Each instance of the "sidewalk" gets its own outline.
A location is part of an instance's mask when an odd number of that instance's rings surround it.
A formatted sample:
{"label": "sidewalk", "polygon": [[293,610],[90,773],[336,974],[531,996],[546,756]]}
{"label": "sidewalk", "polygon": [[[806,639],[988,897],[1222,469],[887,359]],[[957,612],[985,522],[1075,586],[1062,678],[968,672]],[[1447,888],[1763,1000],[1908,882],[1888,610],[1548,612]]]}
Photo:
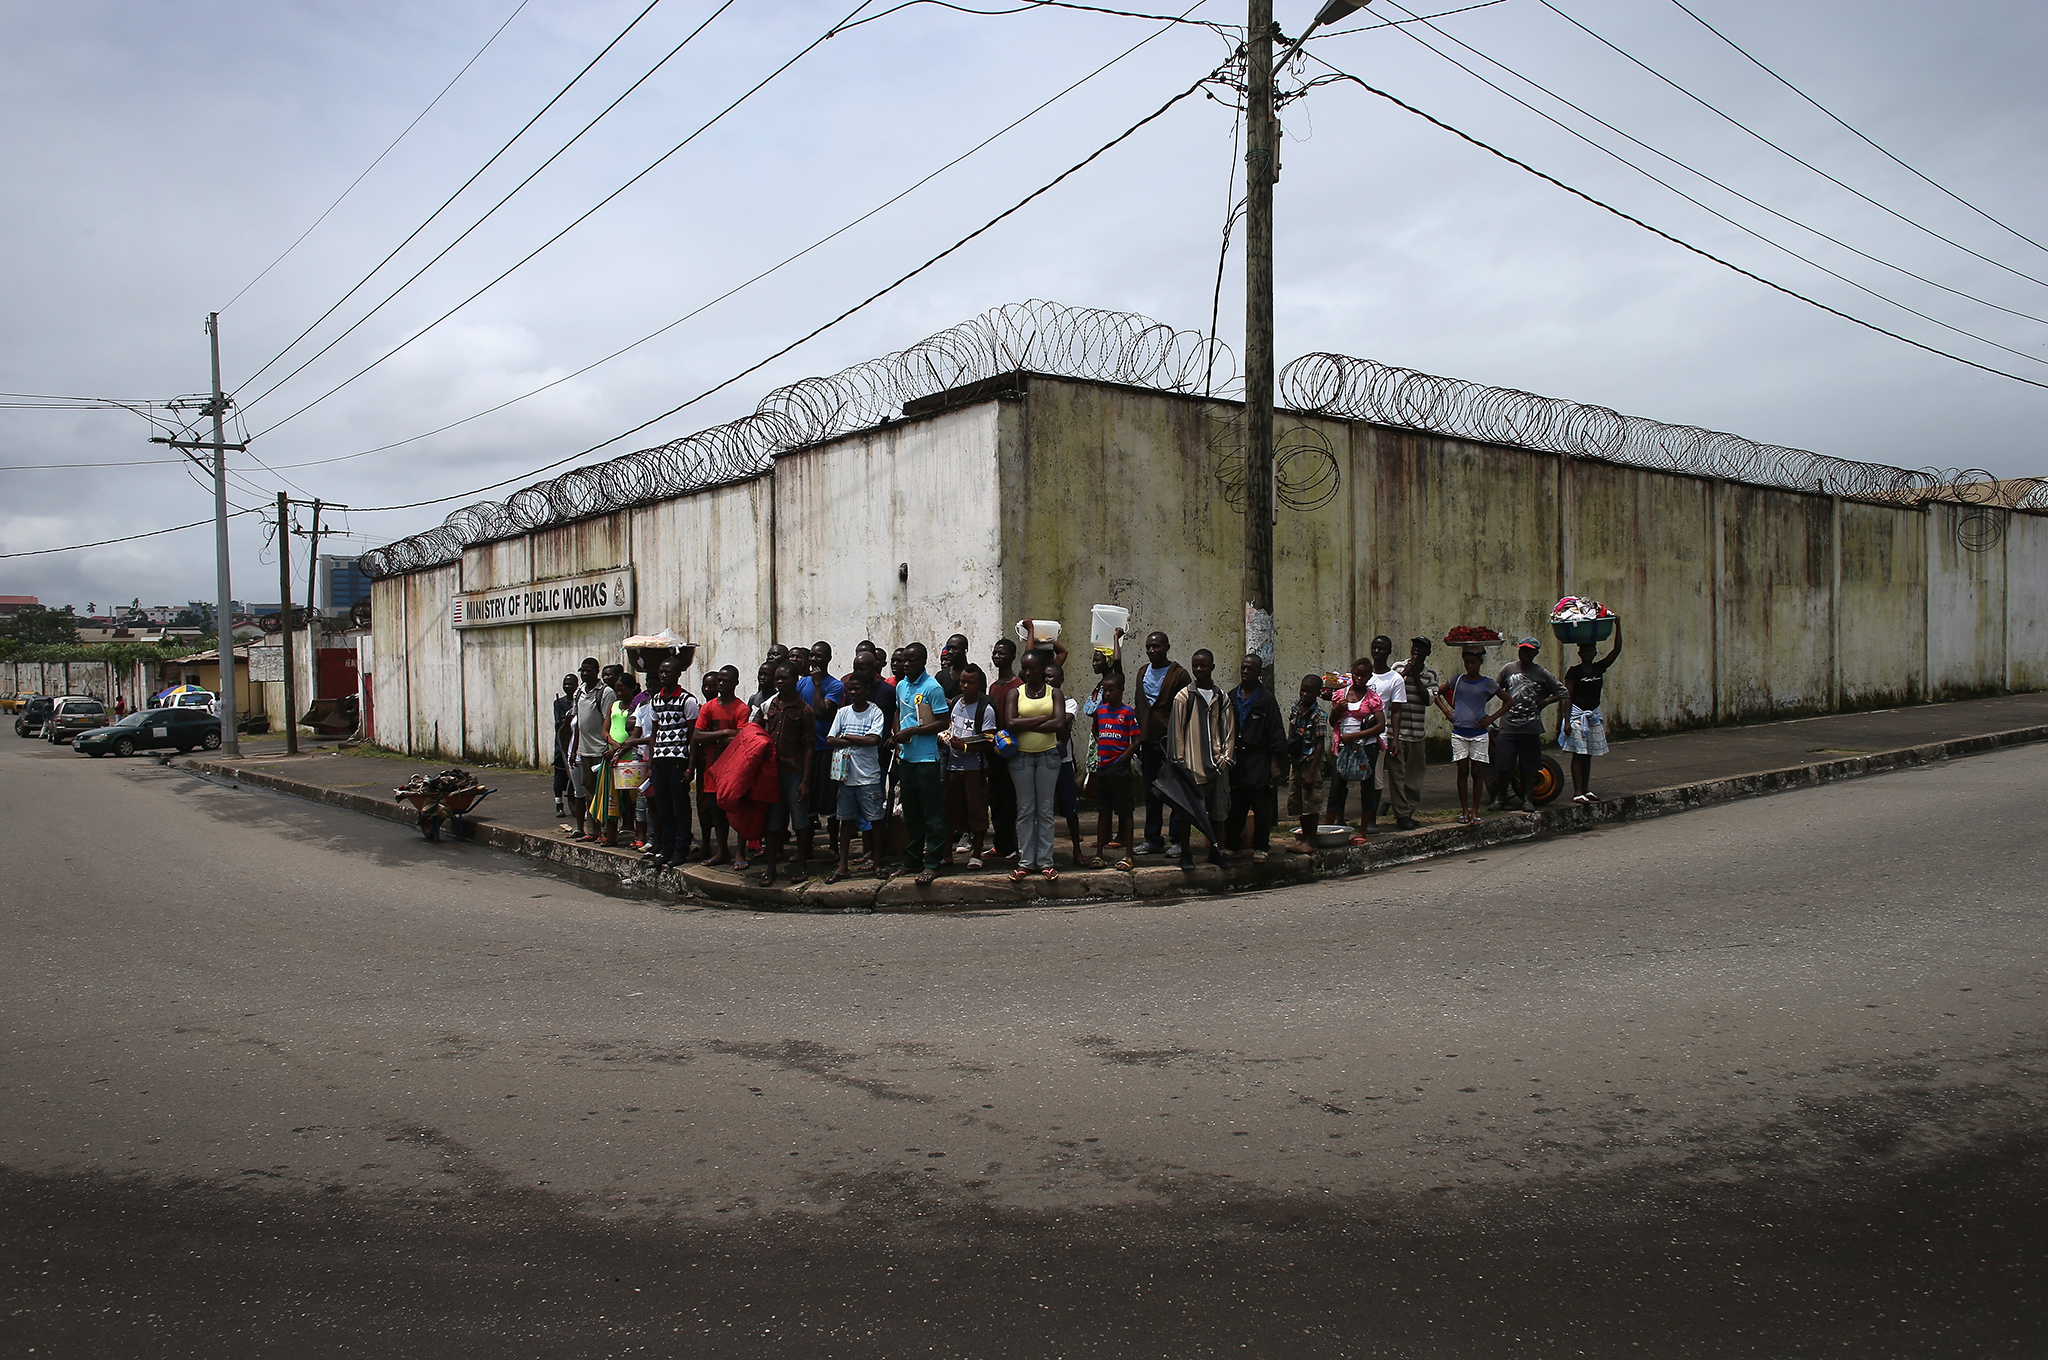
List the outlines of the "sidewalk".
{"label": "sidewalk", "polygon": [[[1579,807],[1562,800],[1539,812],[1488,814],[1478,826],[1457,826],[1454,776],[1450,766],[1429,767],[1418,831],[1382,833],[1366,846],[1306,855],[1280,849],[1262,866],[1247,861],[1185,873],[1164,859],[1147,858],[1131,873],[1074,869],[1062,862],[1059,880],[1012,883],[1002,872],[948,873],[924,890],[903,877],[883,883],[871,877],[824,886],[821,860],[809,885],[762,888],[720,869],[647,869],[636,855],[566,841],[553,814],[551,773],[467,766],[494,792],[462,831],[454,834],[589,874],[624,891],[672,893],[754,908],[822,912],[992,907],[1048,900],[1147,898],[1256,889],[1350,873],[1542,835],[1562,833],[2048,739],[2048,692],[1691,732],[1618,743],[1593,766],[1598,806]],[[207,773],[411,824],[416,814],[391,793],[414,774],[446,768],[446,764],[341,750],[333,743],[302,741],[300,755],[286,757],[281,736],[243,740],[240,760],[186,757],[178,763]],[[1093,837],[1093,812],[1084,812],[1084,832]]]}

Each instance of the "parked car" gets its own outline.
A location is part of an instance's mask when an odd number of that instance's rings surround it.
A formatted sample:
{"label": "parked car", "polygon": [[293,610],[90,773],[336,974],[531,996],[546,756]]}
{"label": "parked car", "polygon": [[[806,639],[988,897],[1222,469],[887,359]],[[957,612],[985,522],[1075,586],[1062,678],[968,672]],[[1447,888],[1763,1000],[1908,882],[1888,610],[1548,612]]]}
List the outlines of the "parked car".
{"label": "parked car", "polygon": [[130,715],[111,725],[80,732],[73,740],[73,748],[96,758],[110,753],[120,756],[132,755],[139,750],[171,747],[185,753],[196,748],[217,749],[221,743],[219,719],[201,709],[186,707],[145,710]]}
{"label": "parked car", "polygon": [[108,715],[105,707],[99,700],[86,696],[62,696],[55,699],[52,708],[42,724],[41,735],[53,744],[64,744],[79,733],[104,726]]}
{"label": "parked car", "polygon": [[14,729],[18,737],[24,738],[41,735],[41,728],[55,702],[54,698],[47,696],[30,696],[14,723]]}
{"label": "parked car", "polygon": [[0,711],[12,714],[18,714],[25,708],[29,700],[38,696],[25,692],[0,695]]}
{"label": "parked car", "polygon": [[210,692],[198,690],[180,692],[169,697],[169,702],[163,705],[164,708],[189,709],[211,712],[217,712],[217,696]]}

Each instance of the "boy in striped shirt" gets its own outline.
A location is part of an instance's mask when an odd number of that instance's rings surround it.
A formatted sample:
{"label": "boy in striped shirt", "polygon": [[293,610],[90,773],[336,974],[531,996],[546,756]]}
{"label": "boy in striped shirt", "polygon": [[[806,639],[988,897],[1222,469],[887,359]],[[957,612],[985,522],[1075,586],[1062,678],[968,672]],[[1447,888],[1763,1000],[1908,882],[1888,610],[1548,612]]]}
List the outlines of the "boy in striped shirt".
{"label": "boy in striped shirt", "polygon": [[1139,727],[1135,710],[1124,703],[1124,677],[1120,669],[1105,670],[1092,716],[1097,761],[1093,780],[1098,806],[1098,828],[1093,867],[1100,867],[1111,838],[1112,819],[1119,821],[1117,844],[1126,848],[1116,867],[1128,871],[1133,867],[1128,847],[1132,844],[1134,799],[1131,776],[1131,755],[1138,742]]}

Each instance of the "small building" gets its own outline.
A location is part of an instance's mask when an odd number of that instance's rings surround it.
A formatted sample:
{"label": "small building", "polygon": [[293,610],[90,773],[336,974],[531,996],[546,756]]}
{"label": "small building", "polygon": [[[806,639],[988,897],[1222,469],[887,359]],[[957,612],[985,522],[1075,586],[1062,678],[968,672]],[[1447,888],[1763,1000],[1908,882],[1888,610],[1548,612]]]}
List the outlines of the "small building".
{"label": "small building", "polygon": [[0,595],[0,617],[10,617],[25,608],[40,607],[38,597],[19,595]]}

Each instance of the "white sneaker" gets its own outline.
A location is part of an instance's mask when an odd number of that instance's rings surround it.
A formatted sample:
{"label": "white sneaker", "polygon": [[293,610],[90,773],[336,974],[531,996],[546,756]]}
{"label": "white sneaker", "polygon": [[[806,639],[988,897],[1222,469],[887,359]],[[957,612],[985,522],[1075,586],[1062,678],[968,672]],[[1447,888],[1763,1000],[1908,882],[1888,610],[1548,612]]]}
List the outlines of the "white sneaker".
{"label": "white sneaker", "polygon": [[1133,856],[1140,855],[1148,856],[1157,855],[1162,851],[1160,845],[1149,840],[1138,843],[1132,850]]}

